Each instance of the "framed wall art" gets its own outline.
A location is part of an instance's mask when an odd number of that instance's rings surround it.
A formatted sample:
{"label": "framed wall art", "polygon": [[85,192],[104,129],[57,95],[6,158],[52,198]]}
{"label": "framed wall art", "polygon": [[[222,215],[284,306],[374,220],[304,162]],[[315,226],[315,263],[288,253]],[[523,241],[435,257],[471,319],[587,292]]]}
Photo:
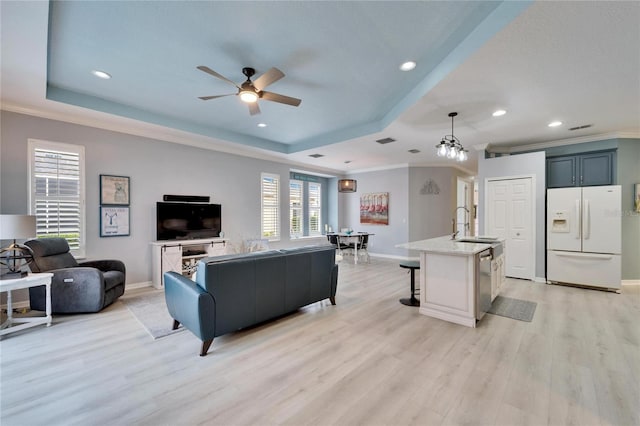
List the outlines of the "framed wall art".
{"label": "framed wall art", "polygon": [[634,201],[635,211],[638,213],[640,213],[640,183],[636,183],[635,186],[635,196]]}
{"label": "framed wall art", "polygon": [[389,197],[389,192],[383,192],[381,193],[371,193],[363,194],[360,198],[360,224],[367,224],[388,225],[389,221],[388,217]]}
{"label": "framed wall art", "polygon": [[130,236],[130,227],[129,223],[130,219],[130,208],[126,206],[100,206],[100,237],[123,236]]}
{"label": "framed wall art", "polygon": [[123,205],[128,206],[130,203],[130,178],[125,176],[100,175],[100,205]]}

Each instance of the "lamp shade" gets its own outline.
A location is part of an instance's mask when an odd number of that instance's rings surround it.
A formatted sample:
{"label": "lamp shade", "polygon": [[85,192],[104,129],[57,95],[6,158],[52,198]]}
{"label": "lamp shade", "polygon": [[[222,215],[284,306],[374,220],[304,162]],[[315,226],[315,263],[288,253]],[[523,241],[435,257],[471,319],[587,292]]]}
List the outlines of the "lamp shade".
{"label": "lamp shade", "polygon": [[28,239],[36,236],[36,217],[32,215],[0,215],[0,240],[9,240]]}
{"label": "lamp shade", "polygon": [[356,192],[357,190],[357,181],[353,179],[342,179],[338,181],[338,191],[341,192]]}

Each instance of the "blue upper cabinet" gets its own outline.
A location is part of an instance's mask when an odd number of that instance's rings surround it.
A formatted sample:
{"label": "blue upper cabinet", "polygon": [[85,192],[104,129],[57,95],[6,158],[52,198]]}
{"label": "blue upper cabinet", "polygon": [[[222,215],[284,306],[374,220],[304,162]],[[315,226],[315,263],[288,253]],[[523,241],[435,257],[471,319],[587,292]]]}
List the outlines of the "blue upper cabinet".
{"label": "blue upper cabinet", "polygon": [[576,186],[576,172],[577,160],[576,156],[564,156],[560,157],[547,158],[547,187],[552,188]]}
{"label": "blue upper cabinet", "polygon": [[587,186],[610,185],[614,184],[615,166],[615,151],[603,151],[591,153],[563,156],[547,158],[547,188],[553,188],[579,186]]}

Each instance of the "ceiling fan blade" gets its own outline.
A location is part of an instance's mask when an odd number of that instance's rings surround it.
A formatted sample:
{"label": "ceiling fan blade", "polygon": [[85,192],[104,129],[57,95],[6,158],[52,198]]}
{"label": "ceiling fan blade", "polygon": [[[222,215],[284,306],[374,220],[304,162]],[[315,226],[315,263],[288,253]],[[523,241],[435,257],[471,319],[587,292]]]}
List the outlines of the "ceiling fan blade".
{"label": "ceiling fan blade", "polygon": [[232,81],[218,73],[205,66],[199,66],[196,68],[211,75],[229,83],[235,86],[235,87],[239,88],[236,83]]}
{"label": "ceiling fan blade", "polygon": [[273,83],[277,81],[285,76],[283,72],[278,69],[273,67],[256,79],[253,83],[254,87],[259,91],[261,91],[268,86]]}
{"label": "ceiling fan blade", "polygon": [[199,99],[204,100],[208,100],[223,97],[235,95],[235,93],[231,94],[219,95],[209,96],[205,96],[199,97]]}
{"label": "ceiling fan blade", "polygon": [[261,93],[261,99],[285,104],[293,106],[299,106],[302,100],[295,98],[291,97],[271,92],[263,91]]}
{"label": "ceiling fan blade", "polygon": [[260,114],[260,109],[257,102],[252,102],[254,103],[248,103],[249,111],[250,111],[250,115],[255,115]]}

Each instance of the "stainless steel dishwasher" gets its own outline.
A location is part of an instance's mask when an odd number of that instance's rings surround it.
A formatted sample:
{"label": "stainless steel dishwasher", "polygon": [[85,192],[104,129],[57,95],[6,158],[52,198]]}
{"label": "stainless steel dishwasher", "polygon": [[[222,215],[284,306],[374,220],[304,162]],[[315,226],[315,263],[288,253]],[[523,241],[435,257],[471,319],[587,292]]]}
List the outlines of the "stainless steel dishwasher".
{"label": "stainless steel dishwasher", "polygon": [[490,310],[492,301],[491,298],[491,275],[492,273],[491,262],[493,258],[493,248],[489,248],[476,254],[476,271],[475,284],[476,300],[475,315],[477,321],[481,320],[486,312]]}

